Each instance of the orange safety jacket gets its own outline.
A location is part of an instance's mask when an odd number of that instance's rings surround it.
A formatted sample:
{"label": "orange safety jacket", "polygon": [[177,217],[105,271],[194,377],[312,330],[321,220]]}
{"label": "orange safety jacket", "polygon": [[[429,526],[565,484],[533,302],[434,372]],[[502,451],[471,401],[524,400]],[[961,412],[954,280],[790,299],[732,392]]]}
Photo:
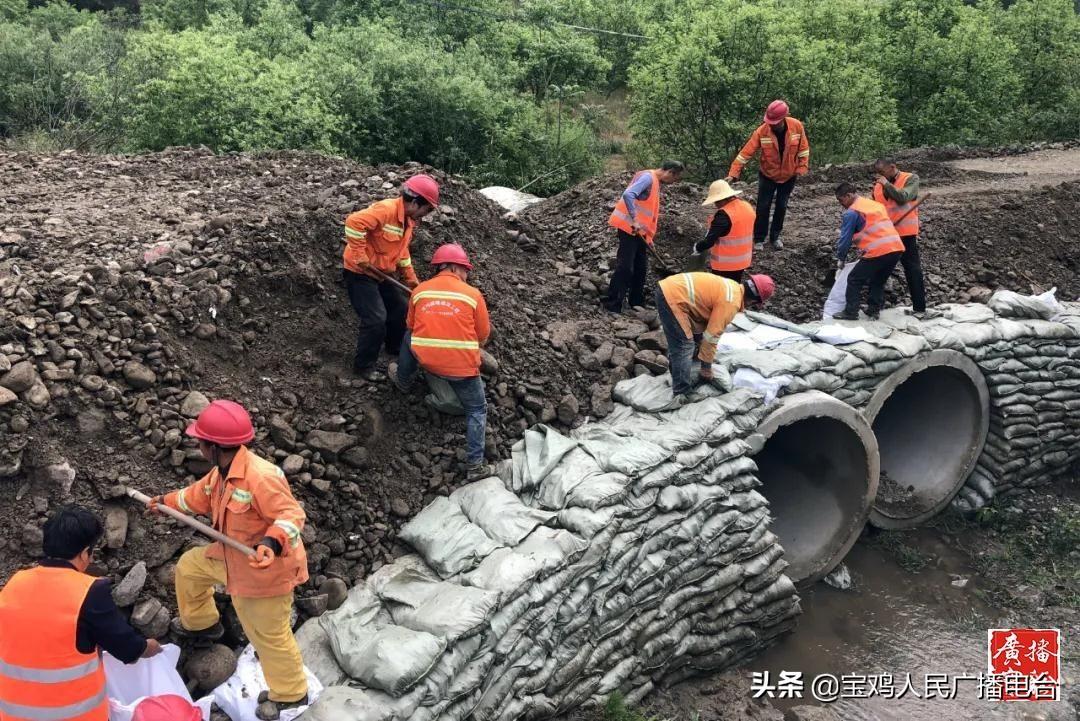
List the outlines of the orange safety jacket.
{"label": "orange safety jacket", "polygon": [[[731,222],[730,230],[726,235],[716,240],[710,251],[709,261],[711,269],[718,271],[737,271],[746,269],[751,265],[753,246],[753,228],[756,216],[754,207],[748,202],[740,198],[735,198],[718,210],[727,214]],[[711,227],[714,213],[709,222]]]}
{"label": "orange safety jacket", "polygon": [[166,505],[192,515],[199,514],[210,518],[215,529],[253,549],[265,536],[277,540],[281,547],[281,554],[267,569],[252,568],[244,554],[219,542],[211,544],[206,557],[224,561],[227,573],[226,593],[245,598],[264,598],[284,595],[308,580],[306,552],[300,535],[307,515],[294,497],[282,470],[272,463],[256,456],[245,446],[241,446],[224,479],[216,467],[198,481],[183,489],[169,493],[163,498]]}
{"label": "orange safety jacket", "polygon": [[[873,199],[884,206],[890,219],[893,223],[897,232],[901,237],[919,235],[919,217],[917,208],[914,200],[902,204],[885,195],[880,184],[875,183],[873,190]],[[900,171],[891,183],[898,189],[903,189],[912,173]],[[908,210],[912,210],[903,219],[899,220]]]}
{"label": "orange safety jacket", "polygon": [[796,175],[807,174],[810,152],[808,141],[802,122],[788,116],[786,120],[786,139],[783,157],[780,156],[773,126],[764,123],[754,130],[750,138],[739,152],[730,167],[727,175],[738,179],[743,168],[756,153],[761,150],[759,165],[762,174],[777,183],[785,182]]}
{"label": "orange safety jacket", "polygon": [[452,378],[467,378],[479,375],[481,362],[480,348],[490,336],[490,324],[486,302],[480,291],[461,280],[450,271],[445,270],[416,287],[411,295],[406,322],[411,334],[410,346],[421,367],[436,375]]}
{"label": "orange safety jacket", "polygon": [[0,720],[9,721],[108,721],[109,715],[104,671],[98,652],[85,654],[78,651],[76,638],[79,613],[95,578],[70,568],[35,567],[17,572],[0,592]]}
{"label": "orange safety jacket", "polygon": [[870,259],[895,252],[904,252],[904,246],[883,205],[877,202],[864,197],[858,196],[849,208],[863,216],[865,222],[862,230],[855,233],[853,239],[857,246],[860,258]]}
{"label": "orange safety jacket", "polygon": [[343,256],[344,269],[357,273],[362,273],[379,278],[364,266],[369,265],[392,277],[397,274],[406,285],[415,286],[418,282],[411,260],[410,245],[415,226],[415,222],[405,216],[404,198],[398,197],[377,202],[362,210],[350,214],[345,221],[345,237],[346,245]]}
{"label": "orange safety jacket", "polygon": [[671,276],[659,282],[659,286],[674,316],[688,339],[699,333],[703,336],[697,357],[704,363],[711,363],[715,357],[717,344],[723,332],[737,313],[742,309],[744,300],[744,288],[742,284],[724,277],[702,272],[691,272]]}
{"label": "orange safety jacket", "polygon": [[651,189],[647,198],[634,201],[635,211],[632,219],[624,199],[620,196],[609,219],[610,226],[632,235],[636,234],[631,225],[635,221],[645,229],[644,241],[651,245],[656,233],[658,225],[660,194],[660,184],[657,170],[643,170],[635,174],[631,184],[639,178],[642,173],[650,173],[652,177]]}

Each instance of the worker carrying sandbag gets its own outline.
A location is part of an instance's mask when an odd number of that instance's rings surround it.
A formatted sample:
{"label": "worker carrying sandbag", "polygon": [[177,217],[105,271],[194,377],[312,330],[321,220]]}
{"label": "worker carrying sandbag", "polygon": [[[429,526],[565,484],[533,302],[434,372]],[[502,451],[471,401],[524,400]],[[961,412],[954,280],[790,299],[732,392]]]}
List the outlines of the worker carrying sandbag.
{"label": "worker carrying sandbag", "polygon": [[[760,151],[756,216],[753,232],[755,247],[760,250],[768,236],[772,250],[781,250],[783,246],[781,235],[790,196],[796,183],[796,177],[808,173],[810,149],[803,123],[789,115],[789,108],[786,102],[778,99],[769,104],[761,124],[753,132],[732,163],[725,179],[729,183],[738,180],[744,166]],[[770,226],[769,215],[775,197],[775,209]]]}
{"label": "worker carrying sandbag", "polygon": [[350,214],[345,221],[344,279],[351,304],[360,321],[352,373],[370,381],[384,380],[385,376],[376,367],[380,350],[384,345],[391,356],[398,355],[405,329],[406,297],[393,281],[396,275],[409,288],[415,288],[420,283],[412,266],[410,244],[416,225],[439,205],[439,184],[429,175],[419,174],[406,179],[399,197],[380,201],[363,210]]}
{"label": "worker carrying sandbag", "polygon": [[125,664],[157,655],[162,650],[157,640],[143,638],[122,616],[113,599],[109,580],[86,574],[104,532],[102,521],[84,507],[72,506],[58,509],[44,524],[43,550],[46,556],[37,566],[16,572],[0,592],[0,719],[11,721],[50,719],[80,721],[109,721],[104,669],[99,655],[104,650]]}
{"label": "worker carrying sandbag", "polygon": [[699,373],[700,382],[709,382],[713,377],[711,365],[715,356],[717,344],[723,332],[738,312],[748,305],[761,306],[774,294],[775,284],[770,276],[759,274],[752,275],[742,283],[709,273],[692,272],[674,275],[659,281],[655,294],[658,314],[667,342],[673,394],[677,396],[689,393],[695,384],[692,371],[694,352],[700,337],[700,348],[697,355],[701,363]]}
{"label": "worker carrying sandbag", "polygon": [[151,512],[160,504],[189,513],[209,516],[215,529],[256,550],[252,558],[220,542],[194,548],[183,554],[176,567],[175,580],[179,617],[173,621],[172,630],[180,637],[214,641],[225,633],[214,599],[214,585],[224,585],[244,631],[258,655],[270,691],[259,700],[258,717],[266,720],[277,719],[281,710],[306,704],[308,688],[301,654],[291,628],[293,589],[308,580],[307,558],[300,532],[307,517],[292,493],[281,469],[251,452],[246,445],[256,436],[249,414],[239,403],[218,399],[205,408],[185,432],[198,440],[200,453],[213,465],[210,471],[194,484],[151,500]]}
{"label": "worker carrying sandbag", "polygon": [[464,249],[459,244],[444,244],[436,250],[431,260],[436,276],[420,285],[411,294],[407,318],[407,330],[397,364],[390,369],[393,382],[402,392],[409,392],[420,369],[447,382],[463,407],[466,419],[467,479],[475,481],[488,472],[485,462],[486,405],[485,388],[480,372],[482,348],[490,337],[490,323],[486,302],[480,291],[466,282],[473,267]]}
{"label": "worker carrying sandbag", "polygon": [[618,245],[615,262],[606,296],[605,307],[609,312],[620,313],[628,293],[630,307],[643,306],[645,302],[645,288],[648,265],[647,259],[648,247],[652,245],[657,231],[660,212],[660,186],[679,182],[684,171],[683,163],[676,160],[665,160],[658,169],[637,171],[629,185],[618,199],[609,220],[609,225],[617,230]]}
{"label": "worker carrying sandbag", "polygon": [[877,319],[884,304],[884,292],[887,281],[904,251],[904,246],[883,205],[877,202],[858,195],[851,183],[840,183],[835,192],[838,201],[844,208],[836,255],[838,269],[843,269],[849,252],[854,242],[859,260],[848,276],[844,311],[832,317],[843,320],[858,320],[863,286],[868,286],[867,315],[872,319]]}
{"label": "worker carrying sandbag", "polygon": [[926,312],[926,298],[925,283],[919,255],[918,240],[920,225],[917,203],[919,195],[919,178],[917,174],[899,170],[895,161],[888,159],[879,159],[874,162],[875,180],[873,191],[873,200],[883,205],[901,240],[904,250],[899,261],[903,268],[912,303],[912,312],[921,318]]}
{"label": "worker carrying sandbag", "polygon": [[711,185],[702,206],[716,209],[709,221],[709,229],[705,238],[694,245],[693,255],[709,251],[708,265],[710,272],[738,282],[742,281],[745,270],[751,265],[753,249],[753,229],[756,216],[754,206],[739,197],[742,191],[732,189],[726,180],[716,180]]}

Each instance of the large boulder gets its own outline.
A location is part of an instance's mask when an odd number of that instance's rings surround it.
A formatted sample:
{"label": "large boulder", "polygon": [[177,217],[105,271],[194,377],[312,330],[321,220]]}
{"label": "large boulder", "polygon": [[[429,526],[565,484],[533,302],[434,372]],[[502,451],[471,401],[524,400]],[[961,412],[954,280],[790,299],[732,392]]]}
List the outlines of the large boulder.
{"label": "large boulder", "polygon": [[6,388],[12,392],[18,394],[30,390],[39,380],[37,372],[33,364],[29,361],[21,361],[13,366],[10,371],[0,377],[0,386]]}
{"label": "large boulder", "polygon": [[313,430],[306,436],[305,441],[311,448],[319,452],[325,459],[336,461],[340,454],[356,445],[360,441],[355,437],[346,433],[318,430]]}

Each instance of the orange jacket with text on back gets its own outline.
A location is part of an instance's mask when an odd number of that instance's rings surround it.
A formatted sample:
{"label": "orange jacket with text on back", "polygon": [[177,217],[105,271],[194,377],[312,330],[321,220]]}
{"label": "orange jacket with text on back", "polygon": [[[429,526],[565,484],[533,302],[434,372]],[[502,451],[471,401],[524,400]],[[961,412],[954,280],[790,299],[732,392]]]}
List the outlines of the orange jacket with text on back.
{"label": "orange jacket with text on back", "polygon": [[464,378],[478,376],[481,362],[480,349],[490,336],[490,324],[486,302],[480,291],[461,280],[451,272],[444,270],[433,278],[417,286],[411,295],[407,318],[407,326],[411,332],[410,348],[424,370],[443,377]]}
{"label": "orange jacket with text on back", "polygon": [[[873,190],[873,199],[884,206],[898,234],[902,237],[918,235],[920,228],[918,210],[915,206],[915,200],[904,203],[898,203],[885,194],[880,184],[875,183]],[[891,183],[898,189],[903,189],[912,173],[900,171]],[[908,214],[901,221],[900,218],[906,213]]]}
{"label": "orange jacket with text on back", "polygon": [[66,721],[108,721],[109,715],[103,666],[97,651],[85,655],[77,650],[77,630],[79,614],[95,578],[72,568],[36,567],[16,572],[0,592],[0,719],[14,721],[29,719],[62,719]]}
{"label": "orange jacket with text on back", "polygon": [[776,137],[773,126],[763,123],[753,133],[748,141],[739,152],[728,171],[729,176],[738,178],[743,168],[757,152],[761,151],[759,166],[763,175],[777,183],[785,182],[796,175],[804,175],[808,170],[810,152],[808,140],[802,122],[788,116],[786,120],[786,136],[783,156],[780,155]]}
{"label": "orange jacket with text on back", "polygon": [[419,282],[411,263],[410,244],[416,223],[405,216],[404,198],[398,197],[377,202],[366,208],[348,215],[345,224],[345,235],[346,245],[343,256],[343,265],[347,270],[377,277],[363,266],[368,264],[392,277],[397,273],[406,285],[414,286]]}
{"label": "orange jacket with text on back", "polygon": [[307,515],[294,497],[282,470],[274,464],[255,455],[245,446],[241,446],[224,479],[216,467],[194,484],[166,495],[163,500],[166,505],[193,515],[197,514],[211,517],[212,527],[253,549],[264,537],[274,538],[281,546],[281,555],[266,569],[252,569],[243,553],[215,541],[205,555],[225,562],[227,573],[226,593],[240,597],[261,598],[285,595],[308,579],[306,552],[300,535]]}
{"label": "orange jacket with text on back", "polygon": [[711,363],[715,356],[717,344],[724,330],[743,306],[744,286],[740,283],[714,274],[702,272],[693,272],[674,275],[660,281],[659,286],[674,316],[688,339],[699,333],[703,335],[698,356],[703,363]]}

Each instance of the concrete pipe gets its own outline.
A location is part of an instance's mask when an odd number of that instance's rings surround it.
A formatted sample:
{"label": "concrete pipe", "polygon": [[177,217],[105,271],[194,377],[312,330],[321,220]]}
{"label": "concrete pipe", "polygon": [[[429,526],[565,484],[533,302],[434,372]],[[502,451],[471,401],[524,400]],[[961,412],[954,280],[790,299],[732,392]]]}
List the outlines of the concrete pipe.
{"label": "concrete pipe", "polygon": [[934,516],[949,503],[966,481],[983,449],[989,426],[989,393],[984,377],[975,363],[955,350],[935,350],[910,361],[883,381],[863,411],[876,436],[881,458],[881,484],[870,519],[875,526],[891,529],[913,527]]}
{"label": "concrete pipe", "polygon": [[762,486],[760,491],[769,501],[773,518],[770,528],[778,537],[790,566],[785,573],[797,583],[812,583],[822,578],[839,564],[859,536],[866,522],[878,488],[879,468],[877,443],[868,423],[856,409],[819,391],[811,391],[784,397],[758,428],[760,449],[754,456]]}

